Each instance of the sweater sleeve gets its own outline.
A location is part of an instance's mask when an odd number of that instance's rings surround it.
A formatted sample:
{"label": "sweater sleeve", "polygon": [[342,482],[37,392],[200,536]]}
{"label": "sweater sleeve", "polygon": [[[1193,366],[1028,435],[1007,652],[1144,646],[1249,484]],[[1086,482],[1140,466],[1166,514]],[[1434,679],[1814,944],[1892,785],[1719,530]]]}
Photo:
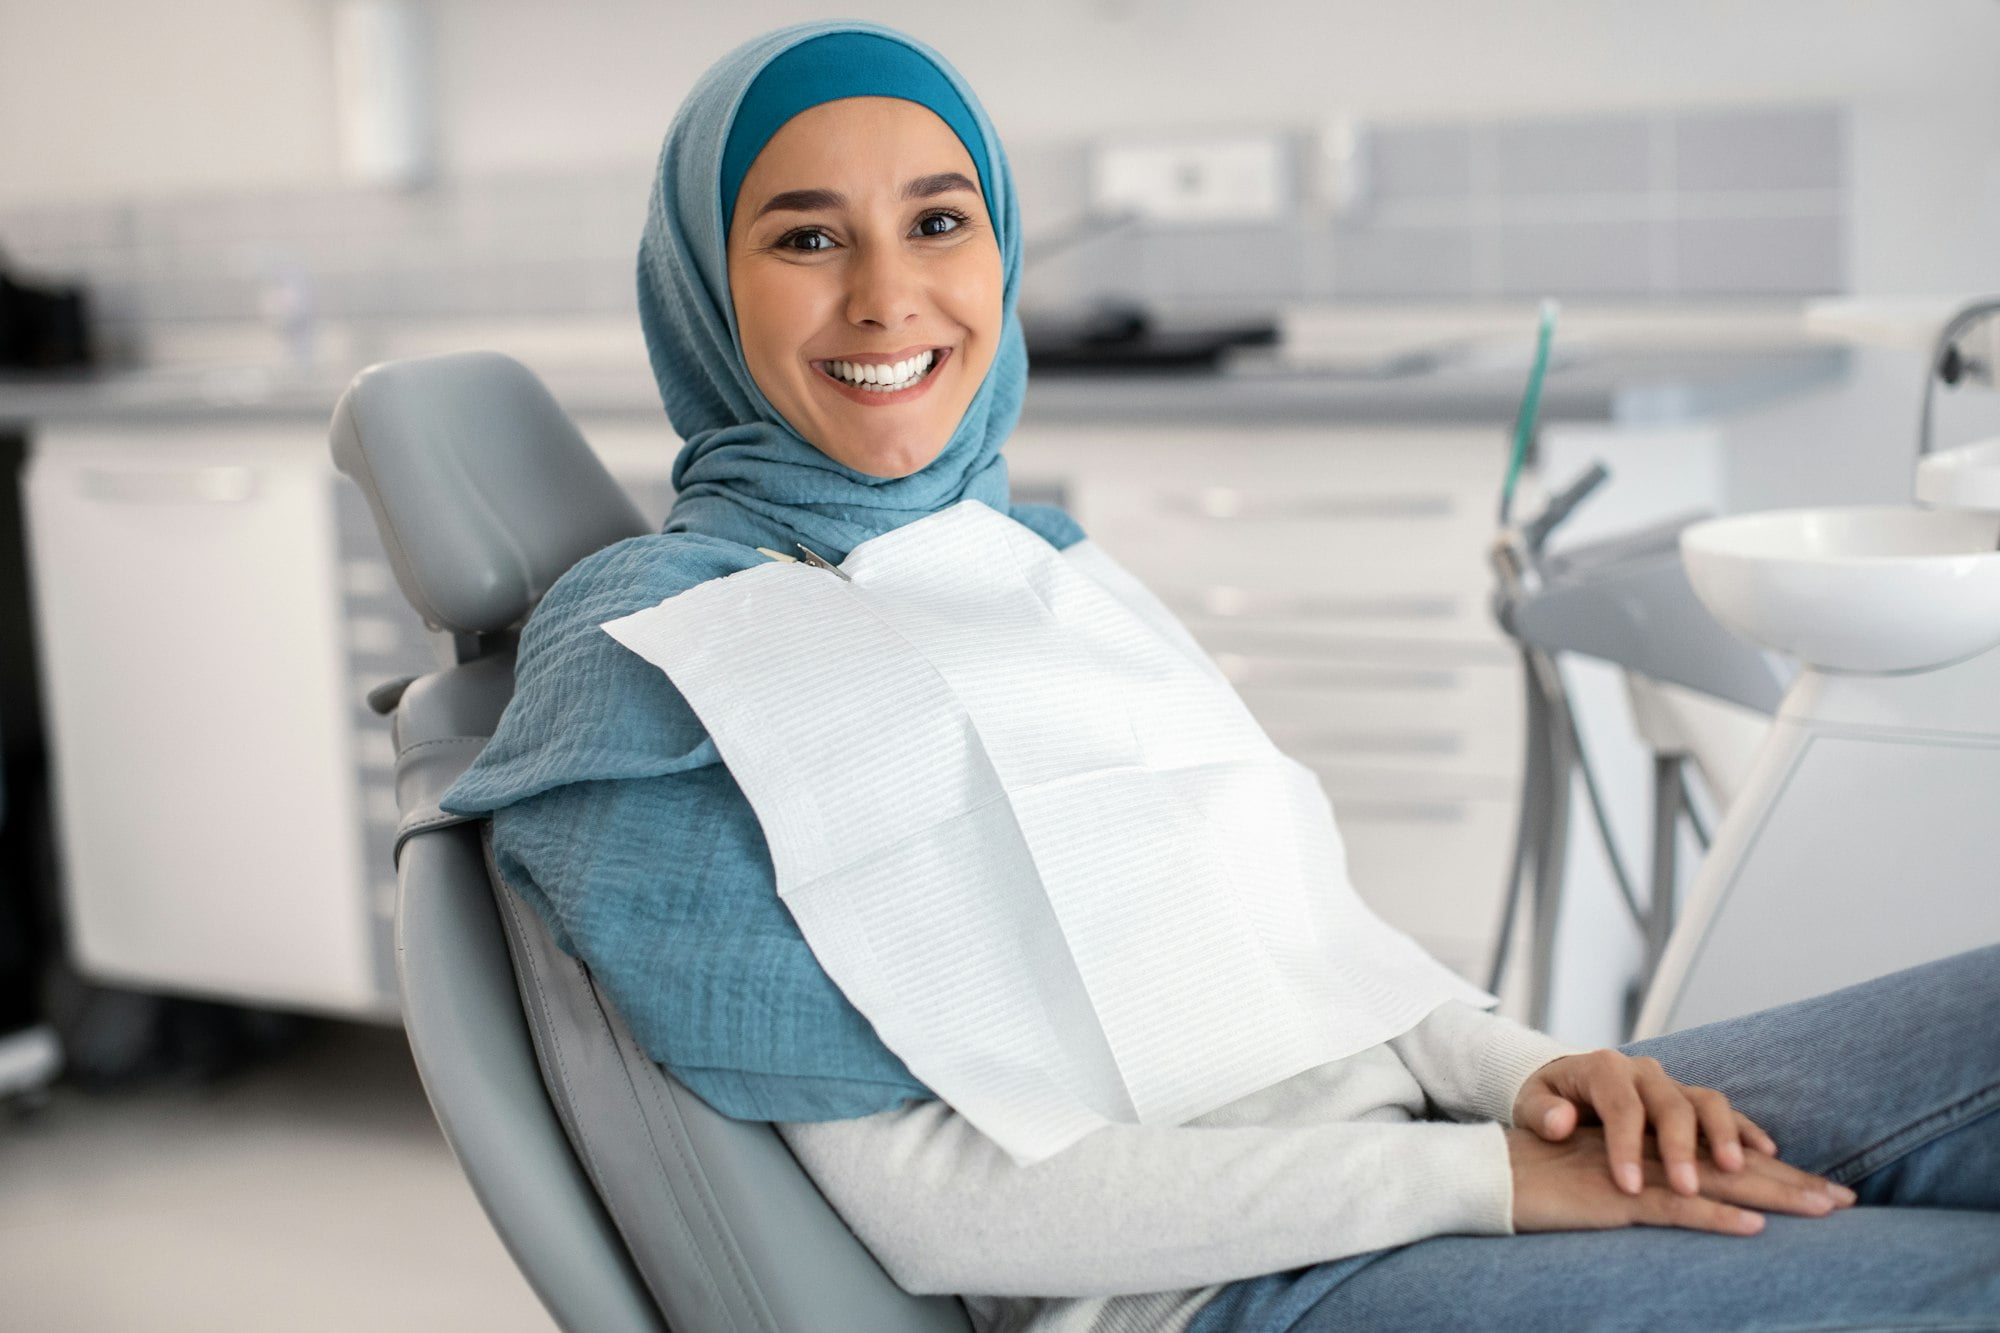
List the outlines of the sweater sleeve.
{"label": "sweater sleeve", "polygon": [[1512,1105],[1523,1083],[1537,1069],[1552,1060],[1576,1053],[1578,1049],[1496,1014],[1456,1001],[1447,1001],[1409,1032],[1389,1042],[1392,1048],[1418,1082],[1433,1105],[1453,1117],[1512,1125]]}
{"label": "sweater sleeve", "polygon": [[1511,1232],[1512,1182],[1503,1132],[1493,1124],[1346,1122],[1285,1126],[1108,1126],[1054,1157],[1023,1168],[941,1100],[857,1119],[778,1125],[780,1133],[822,1192],[899,1286],[910,1292],[1020,1296],[1108,1296],[1160,1291],[1241,1279],[1449,1233],[1504,1234]]}

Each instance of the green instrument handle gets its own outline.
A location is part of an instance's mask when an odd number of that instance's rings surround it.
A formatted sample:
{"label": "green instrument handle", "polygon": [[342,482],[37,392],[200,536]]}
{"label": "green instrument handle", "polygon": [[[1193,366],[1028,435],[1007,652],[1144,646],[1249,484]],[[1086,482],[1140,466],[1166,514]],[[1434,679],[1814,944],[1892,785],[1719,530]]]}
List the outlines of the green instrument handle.
{"label": "green instrument handle", "polygon": [[1559,304],[1551,298],[1540,302],[1536,351],[1514,428],[1511,454],[1504,479],[1500,507],[1500,522],[1504,527],[1510,519],[1513,498],[1538,421],[1542,387],[1547,369]]}

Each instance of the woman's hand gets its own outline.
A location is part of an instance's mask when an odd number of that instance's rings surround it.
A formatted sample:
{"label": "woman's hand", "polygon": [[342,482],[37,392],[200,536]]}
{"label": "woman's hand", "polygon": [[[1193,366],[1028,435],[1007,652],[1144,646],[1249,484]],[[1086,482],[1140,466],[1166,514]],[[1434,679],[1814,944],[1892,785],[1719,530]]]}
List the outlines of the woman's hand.
{"label": "woman's hand", "polygon": [[1605,1049],[1555,1060],[1532,1073],[1516,1096],[1512,1121],[1551,1143],[1565,1142],[1590,1111],[1601,1124],[1609,1175],[1627,1195],[1640,1195],[1645,1178],[1644,1147],[1650,1125],[1669,1187],[1690,1198],[1701,1192],[1696,1142],[1705,1137],[1713,1165],[1728,1173],[1745,1169],[1745,1147],[1775,1158],[1778,1146],[1764,1130],[1735,1110],[1720,1091],[1680,1084],[1655,1060]]}
{"label": "woman's hand", "polygon": [[1666,1169],[1656,1154],[1645,1154],[1640,1191],[1628,1194],[1613,1186],[1608,1169],[1607,1132],[1594,1126],[1576,1130],[1560,1142],[1550,1142],[1518,1126],[1506,1131],[1514,1185],[1513,1223],[1518,1232],[1623,1228],[1634,1225],[1669,1226],[1739,1235],[1754,1235],[1764,1227],[1763,1212],[1773,1211],[1817,1217],[1854,1203],[1854,1192],[1788,1165],[1753,1147],[1745,1152],[1743,1163],[1734,1171],[1718,1171],[1710,1160],[1695,1164],[1697,1189],[1691,1196],[1665,1187]]}

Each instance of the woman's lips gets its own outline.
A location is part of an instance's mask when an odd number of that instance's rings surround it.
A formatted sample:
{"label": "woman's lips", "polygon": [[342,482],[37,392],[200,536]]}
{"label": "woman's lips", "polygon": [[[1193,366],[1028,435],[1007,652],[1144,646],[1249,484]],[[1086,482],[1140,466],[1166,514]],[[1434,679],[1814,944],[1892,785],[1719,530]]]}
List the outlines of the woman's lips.
{"label": "woman's lips", "polygon": [[952,348],[937,347],[933,362],[927,373],[913,385],[904,389],[892,391],[869,390],[856,387],[827,372],[820,363],[813,363],[813,369],[821,380],[848,398],[867,406],[883,406],[904,403],[924,395],[937,379],[952,353]]}

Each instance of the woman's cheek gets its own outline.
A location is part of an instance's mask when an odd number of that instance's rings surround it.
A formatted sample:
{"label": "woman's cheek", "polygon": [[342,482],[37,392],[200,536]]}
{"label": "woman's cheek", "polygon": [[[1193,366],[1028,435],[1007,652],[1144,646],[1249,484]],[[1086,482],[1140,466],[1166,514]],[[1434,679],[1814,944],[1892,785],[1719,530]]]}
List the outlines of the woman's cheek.
{"label": "woman's cheek", "polygon": [[989,243],[981,248],[981,253],[972,256],[959,277],[958,293],[955,299],[959,320],[979,339],[981,359],[990,361],[997,346],[1002,321],[1003,285],[1000,257],[996,248]]}

